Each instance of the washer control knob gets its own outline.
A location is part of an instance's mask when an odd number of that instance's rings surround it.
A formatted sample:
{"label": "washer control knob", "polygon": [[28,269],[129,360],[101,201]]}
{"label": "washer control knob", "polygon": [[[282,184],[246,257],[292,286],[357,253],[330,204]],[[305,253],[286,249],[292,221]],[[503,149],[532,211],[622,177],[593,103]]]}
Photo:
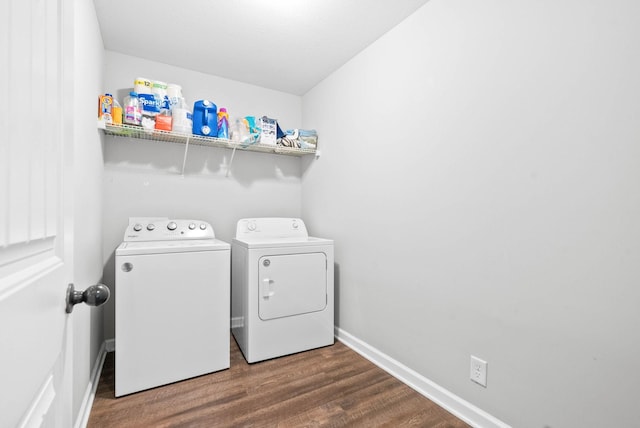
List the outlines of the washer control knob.
{"label": "washer control knob", "polygon": [[167,229],[172,231],[176,229],[177,228],[177,224],[176,223],[172,221],[173,222],[168,223],[167,228]]}
{"label": "washer control knob", "polygon": [[299,227],[298,223],[294,221],[292,225],[293,229],[297,229]]}
{"label": "washer control knob", "polygon": [[195,223],[190,223],[188,227],[190,230],[194,230],[196,227]]}
{"label": "washer control knob", "polygon": [[141,224],[136,224],[133,226],[133,230],[137,232],[141,231],[143,227],[142,226]]}
{"label": "washer control knob", "polygon": [[202,230],[206,230],[207,226],[205,223],[201,223],[203,224],[200,224],[199,228]]}
{"label": "washer control knob", "polygon": [[247,226],[248,230],[250,231],[254,231],[256,230],[256,226],[255,222],[249,222]]}
{"label": "washer control knob", "polygon": [[148,224],[147,226],[147,230],[152,231],[155,229],[155,225],[151,223],[152,224]]}

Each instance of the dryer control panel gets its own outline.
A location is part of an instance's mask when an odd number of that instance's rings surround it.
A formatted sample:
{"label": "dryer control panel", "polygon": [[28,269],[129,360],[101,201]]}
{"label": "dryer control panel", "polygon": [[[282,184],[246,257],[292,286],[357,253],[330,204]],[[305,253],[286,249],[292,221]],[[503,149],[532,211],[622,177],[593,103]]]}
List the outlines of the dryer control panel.
{"label": "dryer control panel", "polygon": [[186,219],[171,219],[163,217],[136,217],[129,219],[129,224],[125,232],[124,239],[125,242],[138,241],[158,241],[181,240],[204,239],[214,239],[215,237],[213,229],[209,223],[200,220]]}
{"label": "dryer control panel", "polygon": [[308,234],[304,222],[298,218],[253,218],[249,219],[242,219],[237,222],[236,239],[249,238],[307,238]]}

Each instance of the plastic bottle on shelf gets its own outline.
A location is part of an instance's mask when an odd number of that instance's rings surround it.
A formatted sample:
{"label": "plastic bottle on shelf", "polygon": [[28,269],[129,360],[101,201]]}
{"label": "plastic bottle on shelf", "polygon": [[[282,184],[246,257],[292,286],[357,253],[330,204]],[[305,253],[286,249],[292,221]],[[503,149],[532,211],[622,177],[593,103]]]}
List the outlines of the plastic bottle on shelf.
{"label": "plastic bottle on shelf", "polygon": [[113,124],[117,125],[121,125],[123,120],[123,110],[122,108],[115,97],[113,99],[112,116],[112,120]]}
{"label": "plastic bottle on shelf", "polygon": [[236,118],[230,125],[230,129],[229,131],[230,135],[230,139],[234,142],[238,143],[247,144],[251,143],[251,138],[249,130],[249,126],[248,121],[244,118]]}
{"label": "plastic bottle on shelf", "polygon": [[126,124],[140,126],[141,124],[142,113],[137,92],[131,91],[124,101],[124,123]]}
{"label": "plastic bottle on shelf", "polygon": [[106,124],[112,124],[113,122],[112,116],[113,102],[113,96],[107,92],[106,94],[99,97],[99,119],[103,120]]}
{"label": "plastic bottle on shelf", "polygon": [[218,138],[229,139],[229,116],[225,107],[221,107],[217,114]]}
{"label": "plastic bottle on shelf", "polygon": [[167,86],[167,95],[169,100],[170,108],[172,111],[174,107],[177,104],[179,99],[182,98],[181,86],[177,84],[171,83],[170,82]]}
{"label": "plastic bottle on shelf", "polygon": [[205,99],[203,100],[199,100],[194,103],[193,112],[193,126],[192,131],[194,135],[200,135],[208,137],[217,137],[217,118],[218,120],[217,112],[217,108],[216,104],[209,100]]}
{"label": "plastic bottle on shelf", "polygon": [[172,131],[175,132],[187,134],[192,134],[193,121],[192,123],[193,118],[192,113],[188,105],[182,97],[178,97],[176,104],[172,108]]}

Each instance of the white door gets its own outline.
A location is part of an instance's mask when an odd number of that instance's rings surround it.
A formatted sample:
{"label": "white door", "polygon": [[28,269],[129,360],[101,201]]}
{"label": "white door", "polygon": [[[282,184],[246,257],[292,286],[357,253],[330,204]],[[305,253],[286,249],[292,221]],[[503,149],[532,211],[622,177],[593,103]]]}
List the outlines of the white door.
{"label": "white door", "polygon": [[304,253],[300,254],[262,256],[259,261],[259,315],[261,320],[267,320],[308,313],[324,310],[327,305],[327,261],[325,253]]}
{"label": "white door", "polygon": [[64,25],[72,12],[70,3],[66,0],[5,0],[0,3],[0,95],[0,238],[0,427],[30,426],[71,427],[71,321],[65,310],[65,293],[71,274],[69,256],[71,237],[65,233],[65,222],[70,221],[71,211],[67,176],[73,133],[61,101],[65,88],[72,84],[67,75],[72,51]]}

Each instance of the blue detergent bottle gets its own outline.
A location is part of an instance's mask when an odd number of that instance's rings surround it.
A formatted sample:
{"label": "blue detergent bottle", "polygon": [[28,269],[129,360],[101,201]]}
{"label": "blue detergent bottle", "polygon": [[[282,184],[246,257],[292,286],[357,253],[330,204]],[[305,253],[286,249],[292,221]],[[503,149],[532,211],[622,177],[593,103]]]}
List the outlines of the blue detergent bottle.
{"label": "blue detergent bottle", "polygon": [[218,137],[217,111],[217,106],[212,102],[208,100],[199,100],[194,103],[193,116],[193,134],[211,137]]}

